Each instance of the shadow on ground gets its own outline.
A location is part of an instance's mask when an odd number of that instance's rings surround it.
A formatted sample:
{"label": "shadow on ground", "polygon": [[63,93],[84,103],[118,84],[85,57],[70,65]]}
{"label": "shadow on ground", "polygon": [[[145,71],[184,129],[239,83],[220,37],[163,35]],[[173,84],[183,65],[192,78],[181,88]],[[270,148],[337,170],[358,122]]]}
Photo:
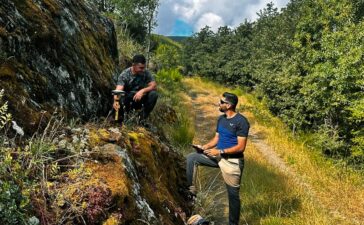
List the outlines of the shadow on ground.
{"label": "shadow on ground", "polygon": [[286,218],[291,216],[301,208],[301,201],[300,196],[292,192],[289,181],[286,176],[281,174],[270,167],[263,165],[256,161],[251,159],[246,159],[242,184],[241,197],[242,199],[241,224],[250,224],[248,225],[261,224],[262,220],[272,217],[277,218]]}

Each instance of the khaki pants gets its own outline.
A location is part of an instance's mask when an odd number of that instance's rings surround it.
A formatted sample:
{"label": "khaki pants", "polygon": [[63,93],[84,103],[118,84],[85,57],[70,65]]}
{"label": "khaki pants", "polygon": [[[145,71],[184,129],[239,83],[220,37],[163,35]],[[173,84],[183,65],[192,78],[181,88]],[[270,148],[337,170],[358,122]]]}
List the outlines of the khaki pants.
{"label": "khaki pants", "polygon": [[187,156],[187,172],[186,170],[187,178],[187,182],[189,186],[190,190],[195,190],[195,181],[197,168],[199,165],[220,168],[222,175],[227,187],[229,202],[229,225],[238,225],[239,221],[240,213],[240,199],[239,195],[241,178],[243,170],[244,164],[243,158],[226,159],[224,158],[211,158],[203,154],[198,153],[194,152]]}

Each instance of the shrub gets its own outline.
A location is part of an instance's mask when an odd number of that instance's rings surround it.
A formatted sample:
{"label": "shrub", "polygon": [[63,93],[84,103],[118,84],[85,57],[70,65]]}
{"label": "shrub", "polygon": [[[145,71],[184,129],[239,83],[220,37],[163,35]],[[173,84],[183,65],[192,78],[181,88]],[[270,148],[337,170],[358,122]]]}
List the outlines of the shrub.
{"label": "shrub", "polygon": [[25,219],[25,207],[21,203],[25,201],[25,199],[21,192],[19,186],[12,181],[3,181],[0,178],[0,221],[2,224],[15,225],[22,224],[26,224]]}
{"label": "shrub", "polygon": [[180,60],[179,50],[178,47],[169,45],[167,44],[163,44],[159,45],[156,51],[156,60],[160,67],[163,68],[169,68],[174,67],[179,64],[178,63]]}
{"label": "shrub", "polygon": [[317,132],[317,134],[313,143],[313,144],[316,148],[321,149],[324,154],[332,157],[343,156],[348,156],[348,151],[346,150],[346,146],[344,142],[340,137],[339,134],[338,129],[337,127],[333,127],[327,124],[325,124],[320,126]]}
{"label": "shrub", "polygon": [[[4,143],[5,138],[5,134],[2,134],[0,149],[0,221],[4,224],[25,224],[24,207],[25,205],[21,203],[26,202],[21,192],[21,188],[12,180],[13,174],[9,177],[10,168],[13,160],[9,150],[5,148]],[[0,130],[2,133],[5,126],[11,119],[11,114],[7,112],[8,108],[7,102],[1,103],[2,99],[4,95],[4,88],[0,92]]]}
{"label": "shrub", "polygon": [[182,114],[178,116],[178,120],[177,121],[171,128],[171,134],[173,142],[178,145],[182,147],[188,147],[192,142],[194,136],[194,132],[193,125],[189,119],[187,113],[186,114]]}
{"label": "shrub", "polygon": [[163,69],[159,71],[156,76],[158,82],[163,84],[164,86],[168,87],[168,89],[172,91],[179,86],[180,86],[180,83],[183,77],[181,73],[180,73],[178,69],[173,69],[165,70],[167,69]]}

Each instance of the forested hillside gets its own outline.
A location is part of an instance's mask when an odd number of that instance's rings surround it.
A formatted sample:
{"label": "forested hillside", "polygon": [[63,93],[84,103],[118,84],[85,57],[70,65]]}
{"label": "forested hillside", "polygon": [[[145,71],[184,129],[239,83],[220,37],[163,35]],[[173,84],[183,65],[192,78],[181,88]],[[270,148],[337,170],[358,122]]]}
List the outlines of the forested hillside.
{"label": "forested hillside", "polygon": [[364,12],[364,2],[359,0],[352,1],[346,0],[292,0],[280,13],[272,4],[268,4],[266,8],[260,11],[258,20],[254,22],[246,21],[236,28],[222,27],[216,32],[206,27],[184,42],[183,62],[188,71],[222,83],[244,87],[249,91],[252,91],[264,102],[268,105],[270,110],[284,121],[294,133],[305,133],[308,137],[307,145],[320,149],[326,155],[336,158],[346,158],[350,164],[358,166],[363,165],[364,159],[364,28],[363,16]]}

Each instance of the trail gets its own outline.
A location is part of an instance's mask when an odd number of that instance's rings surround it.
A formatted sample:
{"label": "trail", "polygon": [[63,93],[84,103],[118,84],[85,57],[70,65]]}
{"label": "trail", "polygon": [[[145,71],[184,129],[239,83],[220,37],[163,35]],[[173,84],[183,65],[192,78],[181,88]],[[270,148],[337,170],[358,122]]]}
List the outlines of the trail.
{"label": "trail", "polygon": [[[294,181],[295,185],[299,186],[304,189],[308,198],[319,208],[325,211],[334,217],[349,221],[353,224],[362,224],[361,222],[355,219],[349,219],[336,210],[325,208],[324,204],[320,201],[314,188],[299,174],[295,170],[285,163],[274,150],[271,146],[269,146],[262,135],[254,129],[253,125],[250,130],[248,141],[248,145],[254,145],[264,159],[271,165],[276,168],[281,172]],[[190,88],[188,94],[192,103],[195,116],[195,132],[194,143],[199,144],[203,144],[210,140],[214,136],[217,118],[221,114],[218,109],[218,102],[220,97],[213,92],[207,90]],[[221,176],[217,177],[217,179],[215,174],[219,173],[219,169],[202,169],[198,169],[203,172],[200,175],[202,184],[200,188],[205,189],[212,188],[203,183],[214,181],[213,193],[220,193],[213,196],[215,203],[214,207],[225,207],[221,214],[214,217],[215,225],[224,224],[228,221],[227,194],[225,191],[225,186]],[[201,213],[202,207],[196,206],[197,213]],[[206,196],[211,193],[204,193],[204,196]],[[206,213],[210,209],[204,209]],[[240,224],[244,223],[242,220]],[[216,202],[220,203],[219,206]]]}

